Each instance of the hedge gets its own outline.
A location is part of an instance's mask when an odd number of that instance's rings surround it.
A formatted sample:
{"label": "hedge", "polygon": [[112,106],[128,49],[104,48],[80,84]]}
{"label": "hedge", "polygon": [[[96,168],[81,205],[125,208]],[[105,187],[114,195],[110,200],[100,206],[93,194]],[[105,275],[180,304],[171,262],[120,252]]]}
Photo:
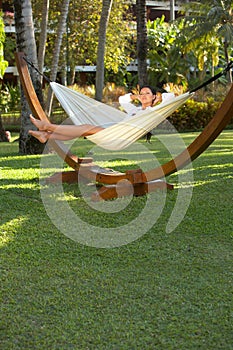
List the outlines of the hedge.
{"label": "hedge", "polygon": [[[221,102],[216,102],[213,98],[209,98],[204,102],[199,102],[192,99],[189,100],[182,106],[171,115],[168,119],[170,123],[174,126],[176,130],[180,132],[185,131],[191,131],[200,130],[204,128],[209,122],[213,117],[221,104]],[[20,113],[14,113],[2,114],[2,121],[4,126],[8,129],[13,131],[16,127],[20,128]],[[51,117],[51,121],[54,123],[59,124],[67,117],[62,109],[55,109]],[[165,123],[162,123],[159,127],[159,129],[169,129],[168,125],[165,120]],[[233,116],[229,125],[233,128]]]}
{"label": "hedge", "polygon": [[[171,124],[179,131],[193,131],[203,129],[209,122],[213,117],[221,104],[221,102],[216,102],[213,98],[209,98],[204,102],[198,102],[192,99],[188,100],[185,104],[172,114],[168,119]],[[233,117],[230,124],[233,125]]]}

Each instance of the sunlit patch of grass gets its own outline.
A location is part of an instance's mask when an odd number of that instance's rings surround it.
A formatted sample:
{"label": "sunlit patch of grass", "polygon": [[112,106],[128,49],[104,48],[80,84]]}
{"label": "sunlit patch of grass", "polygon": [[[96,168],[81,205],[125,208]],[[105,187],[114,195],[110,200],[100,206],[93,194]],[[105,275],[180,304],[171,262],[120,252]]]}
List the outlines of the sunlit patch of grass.
{"label": "sunlit patch of grass", "polygon": [[[21,215],[21,216],[15,218],[8,221],[4,224],[0,225],[1,235],[0,243],[0,247],[6,244],[15,239],[15,237],[14,233],[19,230],[19,227],[23,225],[27,219]],[[3,220],[3,217],[2,218]]]}

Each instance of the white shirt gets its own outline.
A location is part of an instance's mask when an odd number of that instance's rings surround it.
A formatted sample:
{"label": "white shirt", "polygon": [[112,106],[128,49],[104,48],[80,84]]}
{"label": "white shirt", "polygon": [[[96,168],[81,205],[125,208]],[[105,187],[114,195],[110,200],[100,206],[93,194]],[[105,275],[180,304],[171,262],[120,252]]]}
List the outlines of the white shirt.
{"label": "white shirt", "polygon": [[[119,102],[121,106],[127,114],[127,117],[130,117],[136,114],[140,111],[142,111],[142,107],[140,105],[138,106],[133,103],[130,97],[132,93],[128,93],[119,97]],[[174,93],[163,93],[162,96],[162,102],[168,101],[170,99],[174,97]],[[145,109],[146,110],[153,108],[150,106]]]}
{"label": "white shirt", "polygon": [[134,115],[140,110],[142,110],[142,107],[140,106],[135,105],[132,101],[130,97],[131,95],[131,93],[129,93],[119,97],[119,102],[121,106],[127,114],[129,117]]}

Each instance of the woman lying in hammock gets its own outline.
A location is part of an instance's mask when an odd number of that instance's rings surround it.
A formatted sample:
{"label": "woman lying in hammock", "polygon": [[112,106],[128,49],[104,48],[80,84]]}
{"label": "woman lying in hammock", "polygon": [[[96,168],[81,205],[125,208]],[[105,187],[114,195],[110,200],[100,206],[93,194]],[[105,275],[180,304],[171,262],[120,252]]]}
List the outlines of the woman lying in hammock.
{"label": "woman lying in hammock", "polygon": [[[31,122],[37,127],[38,131],[33,130],[29,130],[29,134],[33,136],[38,139],[41,143],[45,143],[50,139],[60,140],[64,141],[80,137],[90,136],[104,129],[99,126],[95,126],[90,124],[76,125],[58,125],[39,120],[34,118],[35,117],[30,116]],[[162,95],[159,93],[156,94],[155,90],[149,86],[145,86],[141,88],[139,95],[133,94],[128,94],[119,97],[119,102],[126,112],[127,113],[126,118],[129,118],[134,115],[139,111],[144,110],[150,108],[162,100]],[[139,107],[132,103],[135,100],[139,100],[141,104]]]}

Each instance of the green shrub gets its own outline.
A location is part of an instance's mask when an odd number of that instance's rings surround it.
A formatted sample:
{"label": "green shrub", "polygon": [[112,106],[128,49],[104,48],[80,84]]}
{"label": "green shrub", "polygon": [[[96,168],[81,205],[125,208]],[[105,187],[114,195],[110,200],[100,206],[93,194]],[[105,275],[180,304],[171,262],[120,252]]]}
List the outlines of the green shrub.
{"label": "green shrub", "polygon": [[18,86],[14,86],[10,84],[6,84],[3,88],[3,86],[0,86],[0,104],[1,108],[0,112],[7,112],[17,110],[21,109],[20,108],[20,90]]}
{"label": "green shrub", "polygon": [[198,102],[192,99],[187,101],[187,102],[171,115],[168,119],[172,124],[178,131],[193,130],[199,130],[204,128],[214,116],[217,110],[221,104],[221,102],[217,102],[212,98],[207,98],[206,102]]}

